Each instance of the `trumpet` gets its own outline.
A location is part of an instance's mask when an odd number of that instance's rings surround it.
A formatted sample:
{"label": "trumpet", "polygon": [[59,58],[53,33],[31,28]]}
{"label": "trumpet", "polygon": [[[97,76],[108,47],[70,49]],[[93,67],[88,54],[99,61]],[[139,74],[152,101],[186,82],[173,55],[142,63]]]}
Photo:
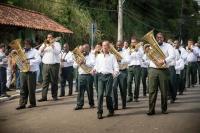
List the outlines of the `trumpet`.
{"label": "trumpet", "polygon": [[135,52],[139,49],[138,48],[144,44],[144,42],[140,42],[136,45],[131,44],[129,48],[131,50],[129,51]]}
{"label": "trumpet", "polygon": [[39,47],[43,44],[47,45],[45,46],[47,47],[52,46],[50,44],[59,40],[60,40],[61,37],[57,37],[53,39],[49,41],[50,40],[45,39],[45,41],[41,44],[33,48],[35,48],[35,49]]}
{"label": "trumpet", "polygon": [[102,48],[101,50],[96,50],[94,54],[95,56],[96,58],[97,56],[97,55],[101,53],[102,52]]}

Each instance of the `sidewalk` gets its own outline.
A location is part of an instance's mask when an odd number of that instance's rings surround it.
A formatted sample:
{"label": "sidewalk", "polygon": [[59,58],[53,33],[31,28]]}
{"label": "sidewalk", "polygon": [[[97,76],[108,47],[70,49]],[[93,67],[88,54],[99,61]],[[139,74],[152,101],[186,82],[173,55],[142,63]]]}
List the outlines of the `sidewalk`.
{"label": "sidewalk", "polygon": [[[11,89],[11,91],[7,91],[7,94],[12,96],[10,97],[0,97],[0,103],[6,101],[17,98],[20,96],[20,92],[16,92],[16,90],[15,89]],[[43,91],[42,90],[42,85],[37,85],[36,88],[36,93]],[[49,85],[49,89],[51,89],[51,85]],[[58,84],[59,89],[60,88],[60,84]],[[68,82],[66,84],[68,87]],[[72,82],[75,83],[75,81]]]}

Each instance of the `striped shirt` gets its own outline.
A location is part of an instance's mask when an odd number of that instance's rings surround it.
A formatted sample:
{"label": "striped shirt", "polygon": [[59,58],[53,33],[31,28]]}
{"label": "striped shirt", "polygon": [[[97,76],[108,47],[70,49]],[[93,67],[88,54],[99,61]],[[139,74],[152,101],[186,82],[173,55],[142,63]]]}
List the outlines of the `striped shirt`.
{"label": "striped shirt", "polygon": [[7,68],[8,66],[8,60],[5,54],[1,49],[0,51],[0,67],[2,67]]}

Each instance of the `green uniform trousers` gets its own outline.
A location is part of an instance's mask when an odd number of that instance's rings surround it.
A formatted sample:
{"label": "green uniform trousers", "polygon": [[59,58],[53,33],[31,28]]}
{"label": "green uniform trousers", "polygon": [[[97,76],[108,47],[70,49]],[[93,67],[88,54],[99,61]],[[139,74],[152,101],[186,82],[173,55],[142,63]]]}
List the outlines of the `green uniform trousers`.
{"label": "green uniform trousers", "polygon": [[175,95],[176,94],[177,96],[177,93],[180,89],[179,90],[180,86],[179,87],[180,83],[180,74],[176,74],[176,89],[177,87]]}
{"label": "green uniform trousers", "polygon": [[142,68],[142,73],[141,71],[142,75],[141,73],[142,76],[141,76],[143,87],[143,95],[146,95],[147,89],[148,88],[147,81],[146,80],[148,76],[148,72],[147,68]]}
{"label": "green uniform trousers", "polygon": [[66,81],[67,80],[69,84],[69,94],[72,94],[73,90],[73,76],[74,70],[73,66],[68,67],[62,68],[62,72],[60,76],[61,76],[61,82],[60,80],[61,88],[61,95],[65,96],[63,95],[65,95],[65,91]]}
{"label": "green uniform trousers", "polygon": [[169,82],[169,88],[168,95],[172,97],[170,98],[174,100],[176,99],[176,91],[177,93],[176,86],[176,71],[174,66],[170,66],[169,69],[170,73]]}
{"label": "green uniform trousers", "polygon": [[[197,77],[198,75],[199,83],[200,85],[200,61],[195,62],[197,63],[197,67],[198,67],[195,73],[195,83],[197,83]],[[197,73],[197,71],[198,71],[198,72]]]}
{"label": "green uniform trousers", "polygon": [[142,71],[141,67],[129,67],[128,70],[128,82],[127,80],[128,88],[128,96],[129,98],[133,98],[132,88],[133,78],[134,77],[135,86],[134,95],[134,99],[139,97],[140,80],[141,74],[141,69]]}
{"label": "green uniform trousers", "polygon": [[47,95],[49,86],[49,81],[51,77],[51,91],[53,99],[55,97],[57,97],[58,86],[58,82],[59,66],[61,64],[57,63],[55,64],[49,65],[45,64],[44,63],[42,72],[43,78],[43,84],[42,97],[43,99],[47,99]]}
{"label": "green uniform trousers", "polygon": [[85,90],[87,91],[89,103],[90,106],[94,106],[93,91],[93,78],[91,74],[85,74],[83,75],[79,74],[78,81],[79,82],[78,85],[78,90],[77,103],[77,107],[83,107],[84,103],[84,94]]}
{"label": "green uniform trousers", "polygon": [[167,110],[167,97],[169,86],[169,78],[170,72],[168,68],[159,69],[153,68],[149,68],[148,75],[149,73],[149,111],[153,111],[155,110],[156,98],[157,100],[158,87],[160,88],[161,92],[161,109],[163,110]]}
{"label": "green uniform trousers", "polygon": [[183,92],[184,90],[184,77],[183,79],[184,75],[185,67],[184,69],[180,71],[179,80],[179,88],[177,88],[179,92]]}
{"label": "green uniform trousers", "polygon": [[113,79],[113,89],[112,94],[113,108],[118,108],[118,84],[119,86],[121,96],[122,104],[123,107],[126,107],[126,103],[127,91],[127,76],[128,74],[127,69],[123,69],[125,70],[120,70],[119,73],[118,77]]}
{"label": "green uniform trousers", "polygon": [[185,65],[183,75],[183,84],[184,90],[186,87],[186,79],[187,67],[189,65]]}
{"label": "green uniform trousers", "polygon": [[96,73],[93,75],[95,88],[97,93],[97,98],[98,96],[98,77],[99,73]]}
{"label": "green uniform trousers", "polygon": [[78,75],[79,77],[78,66],[76,69],[76,91],[78,91]]}
{"label": "green uniform trousers", "polygon": [[27,103],[28,97],[29,95],[29,98],[30,104],[35,105],[36,105],[35,91],[36,89],[36,72],[25,72],[27,73],[21,72],[20,77],[20,83],[21,87],[20,92],[20,101],[19,105],[21,106],[25,106]]}
{"label": "green uniform trousers", "polygon": [[112,92],[113,79],[113,75],[112,74],[108,74],[104,75],[100,73],[99,72],[98,81],[98,110],[97,114],[103,114],[103,94],[105,89],[105,93],[106,99],[107,109],[108,109],[110,113],[114,113],[114,109],[113,106],[111,94]]}
{"label": "green uniform trousers", "polygon": [[[186,77],[187,83],[187,87],[191,87],[189,86],[192,85],[196,84],[195,83],[195,74],[197,67],[197,66],[196,62],[189,62],[187,68]],[[190,83],[190,75],[191,77],[191,84]]]}

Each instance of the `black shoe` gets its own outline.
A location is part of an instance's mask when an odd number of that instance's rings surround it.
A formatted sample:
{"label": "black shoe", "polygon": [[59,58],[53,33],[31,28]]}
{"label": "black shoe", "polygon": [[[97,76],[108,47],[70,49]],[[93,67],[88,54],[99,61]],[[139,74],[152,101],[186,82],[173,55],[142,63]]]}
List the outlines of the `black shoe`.
{"label": "black shoe", "polygon": [[137,102],[139,102],[137,97],[136,99],[135,97],[134,101]]}
{"label": "black shoe", "polygon": [[146,94],[143,94],[143,97],[146,97]]}
{"label": "black shoe", "polygon": [[132,100],[134,99],[130,98],[126,101],[129,102],[134,101]]}
{"label": "black shoe", "polygon": [[79,110],[83,108],[81,107],[78,107],[74,108],[74,110]]}
{"label": "black shoe", "polygon": [[64,97],[66,95],[59,95],[59,97]]}
{"label": "black shoe", "polygon": [[114,115],[114,113],[110,113],[106,116],[109,117],[110,117]]}
{"label": "black shoe", "polygon": [[36,105],[33,105],[31,104],[27,107],[30,108],[36,107]]}
{"label": "black shoe", "polygon": [[75,90],[75,92],[78,92],[78,90]]}
{"label": "black shoe", "polygon": [[170,103],[174,103],[174,100],[172,99],[171,98]]}
{"label": "black shoe", "polygon": [[167,110],[162,110],[163,115],[164,114],[168,114]]}
{"label": "black shoe", "polygon": [[1,94],[1,97],[11,97],[11,95],[5,94]]}
{"label": "black shoe", "polygon": [[179,95],[183,95],[183,92],[179,92]]}
{"label": "black shoe", "polygon": [[122,109],[126,109],[126,106],[123,106]]}
{"label": "black shoe", "polygon": [[59,98],[55,97],[54,96],[53,101],[57,101],[58,99]]}
{"label": "black shoe", "polygon": [[148,114],[146,115],[155,115],[155,111],[150,111],[146,113]]}
{"label": "black shoe", "polygon": [[72,96],[72,94],[68,94],[67,96]]}
{"label": "black shoe", "polygon": [[171,99],[169,95],[167,98],[169,101]]}
{"label": "black shoe", "polygon": [[36,101],[40,102],[47,101],[47,99],[46,99],[45,99],[42,98]]}
{"label": "black shoe", "polygon": [[187,86],[187,88],[190,88],[190,86]]}
{"label": "black shoe", "polygon": [[91,106],[89,107],[91,108],[95,108],[95,106],[93,105]]}
{"label": "black shoe", "polygon": [[194,84],[191,86],[194,87]]}
{"label": "black shoe", "polygon": [[24,106],[19,106],[15,109],[17,110],[24,109],[26,107]]}
{"label": "black shoe", "polygon": [[118,107],[115,107],[114,110],[118,110]]}
{"label": "black shoe", "polygon": [[102,119],[102,117],[103,119],[102,114],[98,114],[97,118],[100,119]]}

